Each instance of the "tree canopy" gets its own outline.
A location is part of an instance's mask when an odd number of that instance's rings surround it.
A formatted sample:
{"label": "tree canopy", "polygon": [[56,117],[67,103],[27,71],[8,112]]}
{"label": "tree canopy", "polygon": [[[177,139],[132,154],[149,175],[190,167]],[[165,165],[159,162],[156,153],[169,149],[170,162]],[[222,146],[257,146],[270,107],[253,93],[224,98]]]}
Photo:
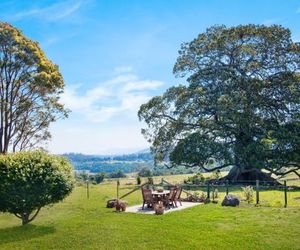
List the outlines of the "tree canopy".
{"label": "tree canopy", "polygon": [[21,31],[7,23],[0,22],[0,153],[5,153],[9,151],[17,151],[31,148],[50,138],[50,134],[48,130],[49,124],[59,118],[66,117],[68,113],[59,101],[59,97],[63,90],[64,86],[64,82],[57,65],[53,64],[45,55],[37,43],[25,37]]}
{"label": "tree canopy", "polygon": [[22,152],[11,154],[0,155],[0,212],[8,212],[13,214],[22,220],[23,225],[28,223],[36,217],[42,207],[61,201],[72,191],[74,182],[73,177],[72,167],[68,161],[62,157],[54,156],[41,152]]}
{"label": "tree canopy", "polygon": [[261,25],[241,25],[236,27],[214,26],[209,28],[190,43],[183,43],[173,70],[176,76],[186,78],[187,84],[171,87],[161,96],[154,97],[147,103],[141,106],[138,114],[140,119],[146,122],[147,126],[142,132],[151,144],[157,163],[169,159],[172,166],[179,165],[184,165],[188,167],[199,167],[207,171],[212,171],[230,166],[234,167],[228,176],[233,180],[265,177],[260,170],[265,169],[278,175],[282,175],[293,172],[299,175],[300,159],[300,44],[292,41],[290,30],[278,25],[267,26]]}
{"label": "tree canopy", "polygon": [[143,177],[151,177],[153,174],[150,168],[148,167],[144,167],[140,169],[138,173],[138,176]]}

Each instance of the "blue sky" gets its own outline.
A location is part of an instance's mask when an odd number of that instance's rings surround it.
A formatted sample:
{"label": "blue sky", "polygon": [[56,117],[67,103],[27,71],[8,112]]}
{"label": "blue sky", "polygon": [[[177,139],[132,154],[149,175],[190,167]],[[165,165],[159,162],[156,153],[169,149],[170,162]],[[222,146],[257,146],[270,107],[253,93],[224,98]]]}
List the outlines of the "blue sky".
{"label": "blue sky", "polygon": [[170,86],[180,83],[184,83],[184,79],[176,79],[171,72],[181,43],[190,41],[210,26],[217,24],[224,24],[228,26],[251,23],[258,24],[280,24],[291,29],[294,40],[300,41],[300,1],[292,0],[270,1],[214,0],[209,1],[199,0],[135,0],[85,0],[49,1],[45,0],[27,1],[9,1],[1,0],[0,5],[1,21],[6,21],[21,29],[25,35],[38,42],[48,57],[59,66],[67,87],[61,101],[73,111],[68,119],[57,122],[51,126],[52,138],[48,148],[53,153],[78,152],[93,154],[109,154],[133,152],[149,146],[140,133],[142,125],[138,120],[137,111],[140,105],[156,95],[161,94]]}

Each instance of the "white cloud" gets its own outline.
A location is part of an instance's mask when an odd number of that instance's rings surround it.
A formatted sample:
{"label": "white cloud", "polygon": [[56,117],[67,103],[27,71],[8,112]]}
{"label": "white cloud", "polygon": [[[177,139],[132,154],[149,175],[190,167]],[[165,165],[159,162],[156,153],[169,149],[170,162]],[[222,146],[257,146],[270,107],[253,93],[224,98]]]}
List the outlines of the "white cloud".
{"label": "white cloud", "polygon": [[80,115],[89,122],[100,123],[106,122],[114,117],[121,115],[134,116],[135,118],[140,105],[151,99],[151,93],[148,92],[155,90],[161,86],[163,82],[155,80],[139,80],[137,76],[132,74],[122,74],[124,75],[119,75],[103,83],[96,85],[94,88],[82,91],[82,85],[76,85],[67,87],[65,92],[62,96],[62,103],[63,103],[76,114]]}
{"label": "white cloud", "polygon": [[125,83],[131,81],[135,81],[139,78],[136,75],[132,74],[121,74],[106,82],[106,84],[114,84]]}
{"label": "white cloud", "polygon": [[137,120],[137,112],[141,104],[145,103],[155,94],[153,91],[158,89],[164,83],[160,81],[140,79],[137,75],[131,73],[129,74],[120,74],[111,79],[102,83],[97,84],[93,87],[88,89],[84,89],[85,85],[81,84],[73,85],[67,87],[65,92],[62,96],[62,102],[73,111],[68,119],[55,123],[51,125],[52,140],[49,144],[49,150],[54,153],[73,152],[78,152],[90,154],[109,154],[134,152],[149,147],[148,143],[141,134],[142,123]]}
{"label": "white cloud", "polygon": [[79,84],[80,85],[70,86],[72,87],[67,87],[65,92],[62,94],[61,99],[63,103],[65,103],[66,107],[74,111],[80,111],[86,109],[87,109],[92,106],[94,102],[98,100],[100,98],[107,97],[111,94],[109,92],[101,87],[98,87],[92,90],[87,91],[85,95],[80,95],[79,92],[81,85]]}
{"label": "white cloud", "polygon": [[139,81],[131,82],[127,83],[125,87],[123,88],[127,91],[136,90],[144,90],[148,89],[151,90],[156,89],[162,85],[162,82],[160,81],[147,80],[145,81]]}
{"label": "white cloud", "polygon": [[52,21],[57,21],[65,18],[72,15],[73,14],[79,10],[82,5],[82,1],[73,1],[67,0],[69,1],[64,1],[50,5],[50,6],[42,8],[43,7],[35,7],[31,9],[24,10],[16,13],[11,14],[5,18],[11,21],[18,21],[27,18],[31,18],[35,17],[42,18],[45,20]]}

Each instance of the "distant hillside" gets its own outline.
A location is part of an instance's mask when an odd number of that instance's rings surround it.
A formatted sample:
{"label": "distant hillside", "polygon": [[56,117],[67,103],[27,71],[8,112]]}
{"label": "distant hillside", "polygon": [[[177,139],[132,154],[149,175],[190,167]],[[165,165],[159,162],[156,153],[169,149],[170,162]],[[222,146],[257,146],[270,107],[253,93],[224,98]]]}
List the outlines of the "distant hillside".
{"label": "distant hillside", "polygon": [[74,153],[70,153],[61,155],[70,160],[76,170],[88,170],[94,173],[100,172],[109,173],[116,172],[117,170],[121,170],[126,173],[137,172],[142,168],[146,166],[152,170],[153,175],[180,174],[191,173],[199,171],[195,167],[194,169],[188,168],[183,167],[185,166],[179,166],[175,168],[170,169],[163,166],[154,167],[154,159],[149,149],[145,149],[132,154],[114,155],[89,155]]}
{"label": "distant hillside", "polygon": [[139,171],[142,167],[147,166],[150,168],[153,168],[153,157],[149,150],[145,150],[135,153],[131,154],[117,155],[89,155],[73,153],[63,154],[63,156],[69,159],[74,166],[75,170],[89,170],[92,172],[106,172],[110,173],[120,169],[125,172],[132,172]]}

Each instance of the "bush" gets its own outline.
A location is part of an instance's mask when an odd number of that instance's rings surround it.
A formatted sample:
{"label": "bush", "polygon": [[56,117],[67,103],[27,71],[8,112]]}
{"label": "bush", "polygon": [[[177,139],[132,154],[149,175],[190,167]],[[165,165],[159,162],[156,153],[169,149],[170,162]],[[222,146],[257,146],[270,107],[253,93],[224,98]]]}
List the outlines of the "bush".
{"label": "bush", "polygon": [[194,202],[205,202],[206,198],[206,196],[204,192],[200,191],[200,193],[198,192],[194,192],[193,194],[189,194],[187,198],[186,199],[187,201]]}
{"label": "bush", "polygon": [[98,173],[92,176],[91,174],[90,179],[97,184],[101,184],[99,183],[103,182],[104,178],[105,178],[105,174],[103,173]]}
{"label": "bush", "polygon": [[78,182],[86,182],[88,180],[89,176],[87,173],[83,172],[84,173],[75,173],[75,180]]}
{"label": "bush", "polygon": [[151,177],[152,175],[152,170],[151,172],[150,168],[146,167],[144,167],[138,172],[138,176],[143,177]]}
{"label": "bush", "polygon": [[204,183],[205,179],[205,178],[201,173],[197,173],[197,174],[191,177],[189,177],[186,179],[184,181],[185,184],[199,184]]}
{"label": "bush", "polygon": [[217,188],[213,188],[212,193],[211,191],[211,196],[213,200],[218,199],[218,189]]}
{"label": "bush", "polygon": [[252,201],[253,203],[254,191],[252,186],[245,186],[247,187],[242,187],[244,198],[245,196],[245,199],[248,203],[249,205]]}
{"label": "bush", "polygon": [[122,170],[119,170],[110,174],[110,178],[122,178],[126,177],[126,176]]}
{"label": "bush", "polygon": [[51,155],[38,151],[36,152],[26,152],[3,155],[0,156],[0,212],[10,212],[22,220],[22,224],[24,225],[32,221],[38,214],[41,208],[47,205],[62,201],[65,197],[71,193],[74,183],[72,168],[70,164],[65,158]]}
{"label": "bush", "polygon": [[137,185],[140,185],[141,183],[141,177],[139,176],[137,176]]}
{"label": "bush", "polygon": [[216,170],[218,171],[213,172],[210,177],[210,179],[217,180],[219,180],[222,176],[220,170]]}
{"label": "bush", "polygon": [[148,183],[152,185],[153,185],[154,182],[153,177],[148,177]]}

